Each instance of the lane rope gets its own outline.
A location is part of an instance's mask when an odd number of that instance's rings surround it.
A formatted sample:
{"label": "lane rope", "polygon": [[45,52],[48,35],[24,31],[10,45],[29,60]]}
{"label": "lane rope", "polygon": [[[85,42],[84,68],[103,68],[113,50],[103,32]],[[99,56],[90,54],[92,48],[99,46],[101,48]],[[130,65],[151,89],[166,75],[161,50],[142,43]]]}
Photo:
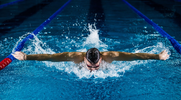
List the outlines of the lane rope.
{"label": "lane rope", "polygon": [[12,54],[17,51],[21,51],[23,48],[26,41],[30,39],[33,39],[35,35],[37,35],[46,25],[50,23],[52,19],[54,19],[67,5],[73,0],[70,0],[68,1],[60,8],[44,22],[38,27],[33,31],[33,34],[30,34],[20,42],[18,44],[14,51],[14,52],[13,52],[3,60],[0,62],[0,70],[1,70],[7,66],[14,60],[16,59],[16,57],[15,59],[13,55],[12,57]]}
{"label": "lane rope", "polygon": [[154,27],[154,29],[158,31],[162,36],[167,38],[169,40],[176,51],[181,54],[181,45],[172,37],[167,33],[160,27],[152,21],[138,10],[130,4],[125,0],[122,0],[125,4],[129,6],[132,10],[140,16],[147,22]]}
{"label": "lane rope", "polygon": [[0,9],[1,9],[7,6],[12,5],[19,2],[23,1],[25,0],[18,0],[4,4],[0,5]]}

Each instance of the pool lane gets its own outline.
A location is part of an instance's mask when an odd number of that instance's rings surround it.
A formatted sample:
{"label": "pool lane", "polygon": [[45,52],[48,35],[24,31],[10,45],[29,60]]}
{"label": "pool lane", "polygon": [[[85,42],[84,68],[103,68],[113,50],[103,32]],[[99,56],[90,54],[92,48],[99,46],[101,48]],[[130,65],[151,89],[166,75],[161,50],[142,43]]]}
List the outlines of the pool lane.
{"label": "pool lane", "polygon": [[90,0],[90,4],[87,18],[87,23],[94,24],[95,24],[96,28],[99,29],[99,30],[104,32],[105,35],[107,31],[107,29],[106,31],[107,27],[105,24],[105,14],[104,10],[102,6],[104,6],[102,4],[102,0]]}
{"label": "pool lane", "polygon": [[52,0],[50,0],[46,1],[48,0],[43,0],[43,1],[29,8],[22,12],[17,15],[14,16],[14,18],[7,20],[3,21],[0,26],[1,27],[0,30],[1,36],[6,34],[13,29],[17,27],[21,24],[27,19],[39,11],[52,2],[54,1]]}
{"label": "pool lane", "polygon": [[[14,11],[12,11],[13,14],[11,18],[6,18],[5,16],[8,16],[9,13],[3,16],[1,15],[3,19],[1,20],[2,22],[0,24],[1,28],[0,29],[0,37],[5,38],[10,36],[16,34],[16,36],[20,36],[28,32],[30,32],[37,28],[41,23],[42,23],[57,10],[64,4],[67,0],[60,2],[57,0],[41,0],[37,1],[34,3],[30,3],[29,0],[25,2],[24,1],[24,6],[23,4],[19,4],[17,7],[18,9],[23,8],[19,11],[17,11],[17,9]],[[12,9],[13,9],[14,6],[9,6],[8,9],[4,9],[2,10],[7,12]],[[32,5],[27,7],[25,5]],[[23,9],[24,8],[26,9]]]}
{"label": "pool lane", "polygon": [[181,27],[181,23],[180,25],[181,19],[181,10],[180,12],[181,7],[181,3],[176,2],[172,1],[164,2],[153,0],[137,0],[131,1],[133,0],[126,0],[137,9],[147,16],[147,17],[160,26],[170,35],[174,37],[177,41],[181,41],[181,33],[180,35]]}
{"label": "pool lane", "polygon": [[[178,100],[180,97],[180,68],[180,59],[171,58],[167,61],[158,61],[139,64],[142,61],[138,61],[136,65],[131,65],[132,69],[126,71],[124,75],[119,77],[110,77],[94,79],[95,78],[81,79],[72,72],[68,72],[57,69],[49,63],[50,68],[41,62],[31,61],[32,62],[27,61],[27,62],[16,61],[8,67],[0,72],[1,77],[0,81],[1,85],[0,93],[1,92],[0,98],[13,99],[35,99],[60,99],[64,100],[73,99],[77,100],[94,99],[98,100],[100,99],[111,100],[128,99],[132,100],[136,99],[139,100],[143,99],[147,100],[152,99],[173,99]],[[108,40],[104,44],[113,44],[117,42],[117,48],[113,46],[113,50],[119,51],[124,50],[126,51],[126,48],[132,52],[136,49],[141,50],[150,46],[143,43],[151,42],[150,43],[152,47],[159,48],[159,45],[153,45],[157,43],[157,37],[153,36],[149,42],[147,36],[149,34],[143,32],[143,30],[149,30],[153,31],[145,21],[138,16],[130,9],[119,0],[112,1],[108,0],[102,0],[102,11],[105,15],[104,24],[106,24],[109,31],[110,37],[100,37]],[[80,41],[75,36],[84,37],[88,37],[85,35],[90,33],[83,30],[87,25],[87,17],[90,5],[90,0],[73,0],[67,8],[54,20],[43,30],[41,34],[38,38],[42,41],[47,43],[50,49],[55,49],[54,46],[58,44],[62,48],[58,48],[58,52],[65,52],[70,47]],[[19,37],[29,31],[33,31],[35,29],[62,5],[66,2],[60,2],[56,0],[39,11],[30,17],[17,27],[9,31],[10,35],[14,37],[18,41]],[[2,45],[7,45],[14,46],[14,42],[4,43]],[[143,4],[141,7],[148,10],[152,10],[147,6]],[[59,65],[60,69],[63,67],[68,68],[64,63],[59,63],[63,65]],[[2,52],[9,54],[11,47],[6,47],[10,49]],[[124,66],[125,63],[119,62],[120,65],[115,66]],[[70,41],[66,42],[68,40],[74,39],[76,43]],[[76,38],[66,37],[69,33],[71,36]],[[26,51],[29,52],[30,47],[27,46]],[[61,45],[60,41],[65,42],[65,45]],[[140,42],[140,44],[136,46],[131,44],[135,44]],[[153,10],[155,14],[161,15],[157,12]],[[126,66],[132,64],[129,62],[127,62]],[[110,36],[115,36],[116,41]],[[9,37],[7,33],[4,37]],[[56,41],[51,41],[55,39],[56,37]],[[165,41],[163,39],[163,46]],[[113,40],[109,41],[109,38]],[[74,50],[78,50],[76,47]],[[68,47],[66,50],[66,45]]]}

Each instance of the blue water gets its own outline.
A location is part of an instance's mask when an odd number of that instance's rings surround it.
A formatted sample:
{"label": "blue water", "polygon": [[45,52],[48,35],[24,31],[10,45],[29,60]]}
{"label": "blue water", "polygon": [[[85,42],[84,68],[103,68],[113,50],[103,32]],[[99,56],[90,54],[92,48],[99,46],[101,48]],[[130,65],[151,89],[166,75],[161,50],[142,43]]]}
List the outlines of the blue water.
{"label": "blue water", "polygon": [[[4,69],[0,71],[0,100],[38,100],[36,99],[45,100],[108,100],[179,100],[181,97],[181,62],[180,60],[181,56],[174,49],[169,41],[163,37],[147,23],[119,0],[112,2],[107,0],[97,1],[97,4],[101,3],[101,6],[90,6],[96,2],[88,0],[73,0],[65,9],[32,40],[27,41],[22,51],[28,54],[39,54],[48,53],[50,54],[62,52],[72,52],[77,51],[86,52],[89,48],[94,47],[98,48],[101,51],[117,51],[137,53],[137,52],[150,53],[155,53],[157,54],[166,49],[170,56],[168,60],[164,61],[156,60],[121,61],[115,61],[112,63],[103,62],[103,68],[95,72],[91,72],[86,69],[81,67],[81,63],[77,65],[72,62],[24,61],[15,60]],[[9,6],[0,10],[1,14],[0,21],[1,28],[0,47],[0,60],[2,60],[11,53],[19,41],[29,34],[41,24],[45,20],[67,1],[66,0],[58,1],[59,0],[49,1],[37,0],[36,2],[32,0],[26,0],[15,5]],[[157,23],[172,36],[175,37],[181,44],[181,39],[179,33],[181,29],[178,24],[174,22],[174,18],[169,18],[140,1],[139,2],[129,1],[134,5],[143,10],[144,13],[156,23]],[[36,8],[37,12],[29,12],[27,9],[34,10],[30,7],[35,7],[36,4],[40,6]],[[12,23],[16,19],[16,25],[12,24],[7,24],[6,22]],[[6,25],[10,30],[5,31]],[[20,18],[16,18],[18,14]],[[43,6],[43,3],[48,4]],[[98,9],[100,10],[94,10],[94,8]]]}

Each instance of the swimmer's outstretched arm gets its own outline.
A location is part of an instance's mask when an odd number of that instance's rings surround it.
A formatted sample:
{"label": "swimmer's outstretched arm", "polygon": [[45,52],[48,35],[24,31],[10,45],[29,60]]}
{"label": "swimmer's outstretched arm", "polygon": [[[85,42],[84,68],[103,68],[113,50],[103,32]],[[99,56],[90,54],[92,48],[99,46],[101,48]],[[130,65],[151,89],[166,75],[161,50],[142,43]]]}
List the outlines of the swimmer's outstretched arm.
{"label": "swimmer's outstretched arm", "polygon": [[156,54],[142,53],[134,53],[122,52],[112,51],[106,52],[102,52],[103,61],[104,60],[108,62],[117,61],[126,61],[141,60],[147,60],[151,59],[160,60],[164,60],[168,59],[169,56],[167,52],[166,51],[165,49],[164,52],[163,50],[160,54]]}
{"label": "swimmer's outstretched arm", "polygon": [[85,55],[85,52],[67,52],[52,54],[36,54],[26,55],[25,53],[21,52],[15,52],[13,55],[16,59],[21,60],[30,60],[45,61],[59,62],[62,61],[75,61],[73,62],[78,63],[82,62]]}

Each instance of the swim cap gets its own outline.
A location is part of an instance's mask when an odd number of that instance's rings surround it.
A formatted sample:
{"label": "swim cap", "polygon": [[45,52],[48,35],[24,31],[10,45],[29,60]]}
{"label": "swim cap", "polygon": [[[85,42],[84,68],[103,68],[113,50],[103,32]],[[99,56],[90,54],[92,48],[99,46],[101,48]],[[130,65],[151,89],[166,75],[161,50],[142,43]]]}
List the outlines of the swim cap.
{"label": "swim cap", "polygon": [[98,49],[96,48],[93,48],[89,49],[86,53],[86,57],[89,62],[93,64],[95,64],[99,61],[100,57],[100,53]]}

